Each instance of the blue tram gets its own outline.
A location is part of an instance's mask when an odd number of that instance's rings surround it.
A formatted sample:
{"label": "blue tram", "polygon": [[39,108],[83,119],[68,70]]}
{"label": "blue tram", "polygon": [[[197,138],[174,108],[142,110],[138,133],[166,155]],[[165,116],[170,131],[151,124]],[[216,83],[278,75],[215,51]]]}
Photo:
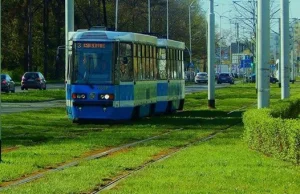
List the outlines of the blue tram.
{"label": "blue tram", "polygon": [[143,117],[159,113],[172,112],[178,110],[183,109],[184,99],[183,55],[183,51],[185,47],[184,43],[165,39],[158,39],[157,37],[143,34],[128,32],[118,32],[99,30],[96,29],[92,30],[82,30],[70,33],[69,61],[66,65],[66,106],[68,117],[74,122],[93,119],[98,120],[126,120]]}

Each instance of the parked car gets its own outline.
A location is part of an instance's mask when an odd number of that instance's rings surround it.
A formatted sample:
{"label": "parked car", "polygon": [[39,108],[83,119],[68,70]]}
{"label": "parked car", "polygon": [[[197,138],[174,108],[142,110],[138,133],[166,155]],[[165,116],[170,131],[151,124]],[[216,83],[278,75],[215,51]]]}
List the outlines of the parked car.
{"label": "parked car", "polygon": [[[256,74],[254,73],[255,74],[251,74],[248,79],[249,82],[251,83],[255,83],[256,81]],[[274,83],[278,82],[278,79],[276,77],[270,76],[270,83],[276,84]]]}
{"label": "parked car", "polygon": [[42,73],[38,72],[27,72],[22,76],[21,85],[21,90],[28,90],[30,88],[44,90],[46,90],[46,81]]}
{"label": "parked car", "polygon": [[234,79],[231,75],[231,73],[220,73],[217,80],[217,84],[227,83],[234,84]]}
{"label": "parked car", "polygon": [[199,83],[206,83],[207,85],[208,81],[208,76],[206,72],[198,72],[195,77],[194,80],[196,84]]}
{"label": "parked car", "polygon": [[13,93],[15,93],[15,83],[12,79],[8,74],[1,74],[1,91],[8,93],[9,93],[10,90]]}

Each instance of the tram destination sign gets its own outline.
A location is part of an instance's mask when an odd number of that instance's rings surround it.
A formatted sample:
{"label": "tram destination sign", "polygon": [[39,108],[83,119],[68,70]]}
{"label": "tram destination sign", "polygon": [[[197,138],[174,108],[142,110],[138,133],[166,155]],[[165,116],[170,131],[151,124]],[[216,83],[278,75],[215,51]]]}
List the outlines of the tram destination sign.
{"label": "tram destination sign", "polygon": [[93,49],[105,48],[106,46],[106,44],[104,43],[92,43],[88,42],[90,43],[77,43],[77,48],[88,48],[92,49],[95,48]]}

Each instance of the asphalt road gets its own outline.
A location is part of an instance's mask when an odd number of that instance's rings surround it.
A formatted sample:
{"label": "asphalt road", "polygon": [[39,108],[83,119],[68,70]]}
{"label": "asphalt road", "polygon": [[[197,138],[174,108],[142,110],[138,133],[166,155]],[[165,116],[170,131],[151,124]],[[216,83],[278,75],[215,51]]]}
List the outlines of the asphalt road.
{"label": "asphalt road", "polygon": [[[201,91],[205,91],[208,90],[208,85],[206,84],[195,84],[191,85],[185,86],[185,94],[188,94]],[[229,86],[231,84],[215,84],[215,88],[221,88]]]}
{"label": "asphalt road", "polygon": [[[28,103],[1,103],[1,114],[5,114],[33,110],[39,110],[44,108],[57,107],[65,107],[65,100],[57,100],[53,101],[40,102]],[[205,84],[194,84],[186,86],[186,92],[184,93],[189,94],[195,92],[204,91],[208,89],[208,86]],[[64,84],[47,84],[47,89],[64,88]],[[20,85],[16,87],[16,92],[28,92],[28,91],[20,89]],[[216,83],[215,87],[218,88],[224,87],[228,86],[228,84],[224,84],[218,85]]]}
{"label": "asphalt road", "polygon": [[[63,83],[59,84],[48,84],[47,82],[47,89],[55,89],[64,88],[64,84]],[[15,92],[27,92],[29,90],[37,90],[35,89],[21,90],[21,86],[16,86],[15,88]]]}
{"label": "asphalt road", "polygon": [[65,107],[65,100],[58,100],[54,101],[39,102],[31,103],[1,103],[1,114],[5,114],[10,113],[20,112],[32,110],[38,110],[46,108],[55,107]]}

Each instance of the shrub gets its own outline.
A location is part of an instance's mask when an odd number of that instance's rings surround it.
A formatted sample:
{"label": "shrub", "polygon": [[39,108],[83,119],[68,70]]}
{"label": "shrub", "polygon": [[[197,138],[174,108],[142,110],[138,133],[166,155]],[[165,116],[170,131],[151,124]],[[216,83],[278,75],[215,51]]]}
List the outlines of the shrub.
{"label": "shrub", "polygon": [[300,119],[293,119],[298,117],[300,110],[300,100],[296,98],[292,99],[286,100],[281,101],[274,106],[270,108],[257,109],[253,109],[246,111],[243,115],[243,121],[245,129],[244,138],[250,148],[260,151],[267,155],[299,164],[300,160]]}

